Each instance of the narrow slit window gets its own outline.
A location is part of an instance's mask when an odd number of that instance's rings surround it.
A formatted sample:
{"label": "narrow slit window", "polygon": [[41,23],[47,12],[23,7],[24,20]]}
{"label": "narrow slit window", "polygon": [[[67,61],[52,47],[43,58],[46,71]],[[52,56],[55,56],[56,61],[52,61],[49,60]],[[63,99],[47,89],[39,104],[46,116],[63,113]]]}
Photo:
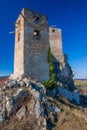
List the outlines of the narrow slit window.
{"label": "narrow slit window", "polygon": [[18,34],[18,43],[20,40],[20,31]]}

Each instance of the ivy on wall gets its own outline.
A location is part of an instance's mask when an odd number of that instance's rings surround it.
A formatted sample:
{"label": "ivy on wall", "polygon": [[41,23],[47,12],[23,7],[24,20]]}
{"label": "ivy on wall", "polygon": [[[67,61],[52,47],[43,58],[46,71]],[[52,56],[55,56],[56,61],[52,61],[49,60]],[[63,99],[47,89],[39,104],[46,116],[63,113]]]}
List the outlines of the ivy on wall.
{"label": "ivy on wall", "polygon": [[49,63],[49,73],[50,79],[48,80],[43,81],[42,84],[48,89],[53,89],[56,83],[56,77],[54,71],[54,66],[52,60],[52,55],[50,49],[50,48],[49,46],[47,59]]}

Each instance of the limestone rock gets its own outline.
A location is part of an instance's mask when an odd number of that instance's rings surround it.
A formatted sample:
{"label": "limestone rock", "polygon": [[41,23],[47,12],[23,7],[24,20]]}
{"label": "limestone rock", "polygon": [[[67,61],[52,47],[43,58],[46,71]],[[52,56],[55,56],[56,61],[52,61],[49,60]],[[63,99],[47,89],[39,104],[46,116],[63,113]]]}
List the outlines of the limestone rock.
{"label": "limestone rock", "polygon": [[14,80],[9,80],[9,81],[6,85],[10,88],[14,87],[15,86],[16,88],[17,82]]}
{"label": "limestone rock", "polygon": [[21,107],[23,108],[20,108],[18,112],[16,114],[17,118],[20,120],[24,117],[25,117],[26,112],[26,108],[25,107]]}
{"label": "limestone rock", "polygon": [[24,81],[20,81],[20,86],[22,87],[26,86],[26,83]]}
{"label": "limestone rock", "polygon": [[[3,122],[12,115],[16,115],[16,116],[19,121],[23,118],[26,119],[27,113],[29,113],[29,116],[34,116],[38,121],[38,126],[42,128],[42,130],[47,130],[47,122],[46,117],[47,119],[50,115],[50,120],[55,121],[56,117],[57,119],[57,115],[61,110],[57,106],[47,100],[47,98],[46,97],[48,92],[51,97],[55,97],[56,93],[56,89],[54,89],[51,91],[47,91],[45,87],[40,83],[29,79],[27,78],[22,78],[21,80],[19,79],[14,79],[16,80],[9,79],[9,80],[5,85],[5,90],[0,89],[1,92],[0,97],[0,116],[0,122]],[[6,87],[8,86],[9,86],[7,90]],[[3,105],[4,107],[4,112],[3,109]],[[14,87],[17,86],[18,84],[18,87]]]}

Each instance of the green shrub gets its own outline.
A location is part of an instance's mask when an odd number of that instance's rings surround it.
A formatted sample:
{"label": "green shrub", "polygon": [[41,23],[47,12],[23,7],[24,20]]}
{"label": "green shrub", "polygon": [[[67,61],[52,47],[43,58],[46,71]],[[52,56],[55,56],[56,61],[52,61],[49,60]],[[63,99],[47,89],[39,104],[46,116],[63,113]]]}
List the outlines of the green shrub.
{"label": "green shrub", "polygon": [[49,73],[50,79],[48,80],[43,81],[42,84],[48,89],[53,89],[56,83],[56,77],[54,71],[54,66],[52,60],[52,55],[50,49],[50,48],[49,46],[47,61],[48,59],[49,65]]}

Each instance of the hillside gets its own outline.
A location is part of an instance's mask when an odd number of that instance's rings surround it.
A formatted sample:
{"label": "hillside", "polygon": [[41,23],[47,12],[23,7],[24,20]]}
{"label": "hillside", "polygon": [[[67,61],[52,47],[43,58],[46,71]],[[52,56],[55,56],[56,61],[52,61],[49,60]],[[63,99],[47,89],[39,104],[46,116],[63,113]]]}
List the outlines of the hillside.
{"label": "hillside", "polygon": [[87,94],[87,80],[83,80],[77,79],[75,80],[74,81],[74,82],[78,89],[80,93],[85,94]]}
{"label": "hillside", "polygon": [[[54,98],[50,96],[45,96],[46,99],[45,104],[43,101],[43,105],[45,109],[45,114],[44,116],[47,121],[47,129],[50,130],[87,130],[87,115],[86,108],[85,108],[75,105],[67,100],[67,99],[57,94],[56,97],[57,98]],[[41,123],[40,121],[44,122],[45,121],[41,119],[39,120],[33,115],[30,114],[30,111],[32,110],[32,114],[33,113],[33,109],[31,109],[31,110],[29,109],[33,107],[31,106],[35,99],[33,96],[33,95],[29,94],[30,96],[23,101],[22,104],[21,108],[27,108],[26,115],[19,120],[17,118],[17,114],[15,115],[16,114],[11,115],[9,119],[7,119],[4,123],[0,124],[0,130],[16,130],[14,129],[23,130],[44,130],[43,127],[43,125],[38,126],[38,120],[40,124]],[[54,110],[51,109],[55,108],[52,106],[56,106],[56,108],[60,108],[61,111],[57,114]],[[5,81],[8,79],[6,78],[2,79],[0,79],[0,84],[4,84],[4,80]],[[26,86],[22,88],[24,91],[28,90]],[[12,88],[12,92],[13,91],[17,90],[14,87],[14,89]],[[40,100],[37,99],[35,102]],[[34,96],[35,96],[35,92],[34,91]],[[10,89],[9,94],[11,90],[11,89]],[[17,110],[20,111],[20,109]]]}
{"label": "hillside", "polygon": [[56,126],[52,129],[55,130],[87,130],[87,111],[85,114],[85,108],[75,107],[76,108],[71,107],[73,108],[68,107],[70,106],[62,105],[64,111],[63,111],[59,114],[58,121],[56,124]]}
{"label": "hillside", "polygon": [[4,85],[5,81],[9,80],[8,79],[8,76],[4,77],[0,77],[0,87],[2,87]]}

